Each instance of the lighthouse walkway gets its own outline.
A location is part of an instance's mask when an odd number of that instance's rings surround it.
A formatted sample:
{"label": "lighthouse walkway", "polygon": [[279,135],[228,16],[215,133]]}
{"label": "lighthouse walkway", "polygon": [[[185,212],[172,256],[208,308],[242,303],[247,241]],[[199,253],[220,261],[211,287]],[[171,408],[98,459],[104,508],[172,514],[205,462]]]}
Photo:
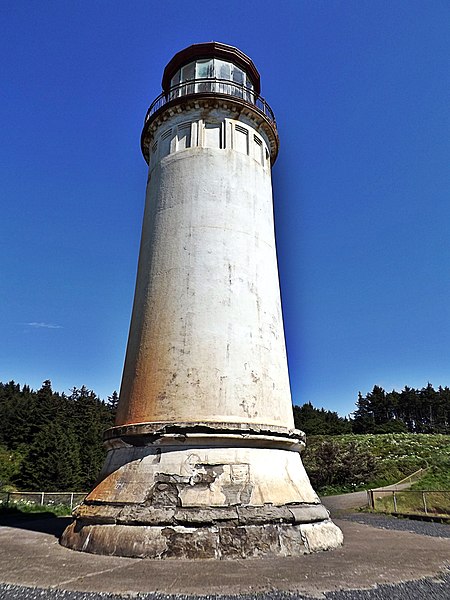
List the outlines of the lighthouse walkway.
{"label": "lighthouse walkway", "polygon": [[431,523],[412,524],[408,529],[401,521],[378,516],[377,521],[370,522],[371,516],[342,514],[342,518],[334,518],[346,537],[344,546],[337,550],[293,558],[236,560],[230,561],[145,560],[102,556],[76,552],[59,546],[58,537],[70,520],[65,518],[28,521],[4,521],[0,528],[0,600],[28,599],[101,600],[134,597],[156,600],[167,598],[219,597],[223,599],[239,596],[242,600],[257,596],[258,600],[292,598],[301,599],[318,598],[338,600],[407,599],[444,599],[450,596],[450,526]]}

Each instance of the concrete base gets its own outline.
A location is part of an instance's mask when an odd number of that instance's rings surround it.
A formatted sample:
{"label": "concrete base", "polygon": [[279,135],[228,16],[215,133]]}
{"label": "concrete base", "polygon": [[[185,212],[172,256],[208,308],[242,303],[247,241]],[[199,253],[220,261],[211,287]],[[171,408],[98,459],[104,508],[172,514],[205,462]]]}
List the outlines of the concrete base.
{"label": "concrete base", "polygon": [[342,544],[342,532],[329,520],[329,514],[312,488],[301,461],[299,450],[304,446],[300,431],[267,431],[261,428],[247,429],[225,429],[221,423],[192,427],[185,425],[143,424],[117,428],[107,433],[109,451],[100,482],[74,512],[75,522],[67,528],[61,539],[62,545],[76,550],[107,555],[154,558],[240,558],[264,556],[292,556],[334,548]]}
{"label": "concrete base", "polygon": [[343,537],[340,529],[329,520],[316,523],[301,525],[290,525],[285,523],[257,525],[234,526],[228,525],[213,525],[205,527],[172,526],[106,525],[83,525],[75,522],[67,528],[61,539],[62,545],[80,551],[117,556],[159,559],[236,559],[262,557],[296,556],[312,552],[331,549],[342,545]]}

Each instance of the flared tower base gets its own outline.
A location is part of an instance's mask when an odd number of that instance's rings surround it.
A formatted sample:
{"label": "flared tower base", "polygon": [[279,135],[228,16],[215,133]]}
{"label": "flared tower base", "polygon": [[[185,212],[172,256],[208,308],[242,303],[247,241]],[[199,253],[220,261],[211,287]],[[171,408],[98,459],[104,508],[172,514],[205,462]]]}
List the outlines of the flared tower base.
{"label": "flared tower base", "polygon": [[330,519],[327,511],[312,488],[301,461],[300,451],[304,445],[301,432],[239,424],[211,423],[195,424],[148,423],[114,428],[107,433],[109,452],[100,482],[74,512],[75,521],[65,530],[61,539],[62,545],[76,550],[100,554],[148,558],[228,559],[267,556],[292,556],[339,547],[343,540],[341,531]]}

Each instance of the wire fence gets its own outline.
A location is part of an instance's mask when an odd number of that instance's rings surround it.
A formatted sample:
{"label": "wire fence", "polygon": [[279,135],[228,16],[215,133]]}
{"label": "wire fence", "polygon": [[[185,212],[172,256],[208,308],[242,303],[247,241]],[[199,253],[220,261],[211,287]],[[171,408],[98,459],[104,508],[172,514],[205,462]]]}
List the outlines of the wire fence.
{"label": "wire fence", "polygon": [[422,490],[402,490],[378,489],[376,490],[368,490],[368,504],[370,508],[378,512],[408,515],[424,515],[450,518],[450,491]]}
{"label": "wire fence", "polygon": [[71,509],[78,504],[82,502],[87,493],[83,492],[48,492],[40,491],[38,492],[0,492],[0,506],[12,507],[17,504],[39,505],[48,506],[62,505],[69,506]]}

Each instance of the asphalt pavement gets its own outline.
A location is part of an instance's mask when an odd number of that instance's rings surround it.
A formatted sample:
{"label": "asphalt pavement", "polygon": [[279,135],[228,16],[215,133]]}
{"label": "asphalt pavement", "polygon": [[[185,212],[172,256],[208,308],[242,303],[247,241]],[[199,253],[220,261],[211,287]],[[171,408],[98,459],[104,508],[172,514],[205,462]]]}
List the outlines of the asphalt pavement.
{"label": "asphalt pavement", "polygon": [[352,517],[334,519],[344,532],[345,542],[341,549],[293,558],[255,559],[228,561],[146,560],[92,555],[63,548],[58,543],[58,536],[69,521],[65,518],[34,521],[11,521],[0,526],[0,589],[0,599],[47,600],[94,600],[115,599],[133,596],[150,600],[197,598],[203,596],[225,600],[232,597],[265,599],[320,598],[329,600],[392,599],[450,598],[449,572],[450,560],[450,526],[426,523],[421,530],[401,530],[400,521],[388,519],[382,522],[358,522]]}

